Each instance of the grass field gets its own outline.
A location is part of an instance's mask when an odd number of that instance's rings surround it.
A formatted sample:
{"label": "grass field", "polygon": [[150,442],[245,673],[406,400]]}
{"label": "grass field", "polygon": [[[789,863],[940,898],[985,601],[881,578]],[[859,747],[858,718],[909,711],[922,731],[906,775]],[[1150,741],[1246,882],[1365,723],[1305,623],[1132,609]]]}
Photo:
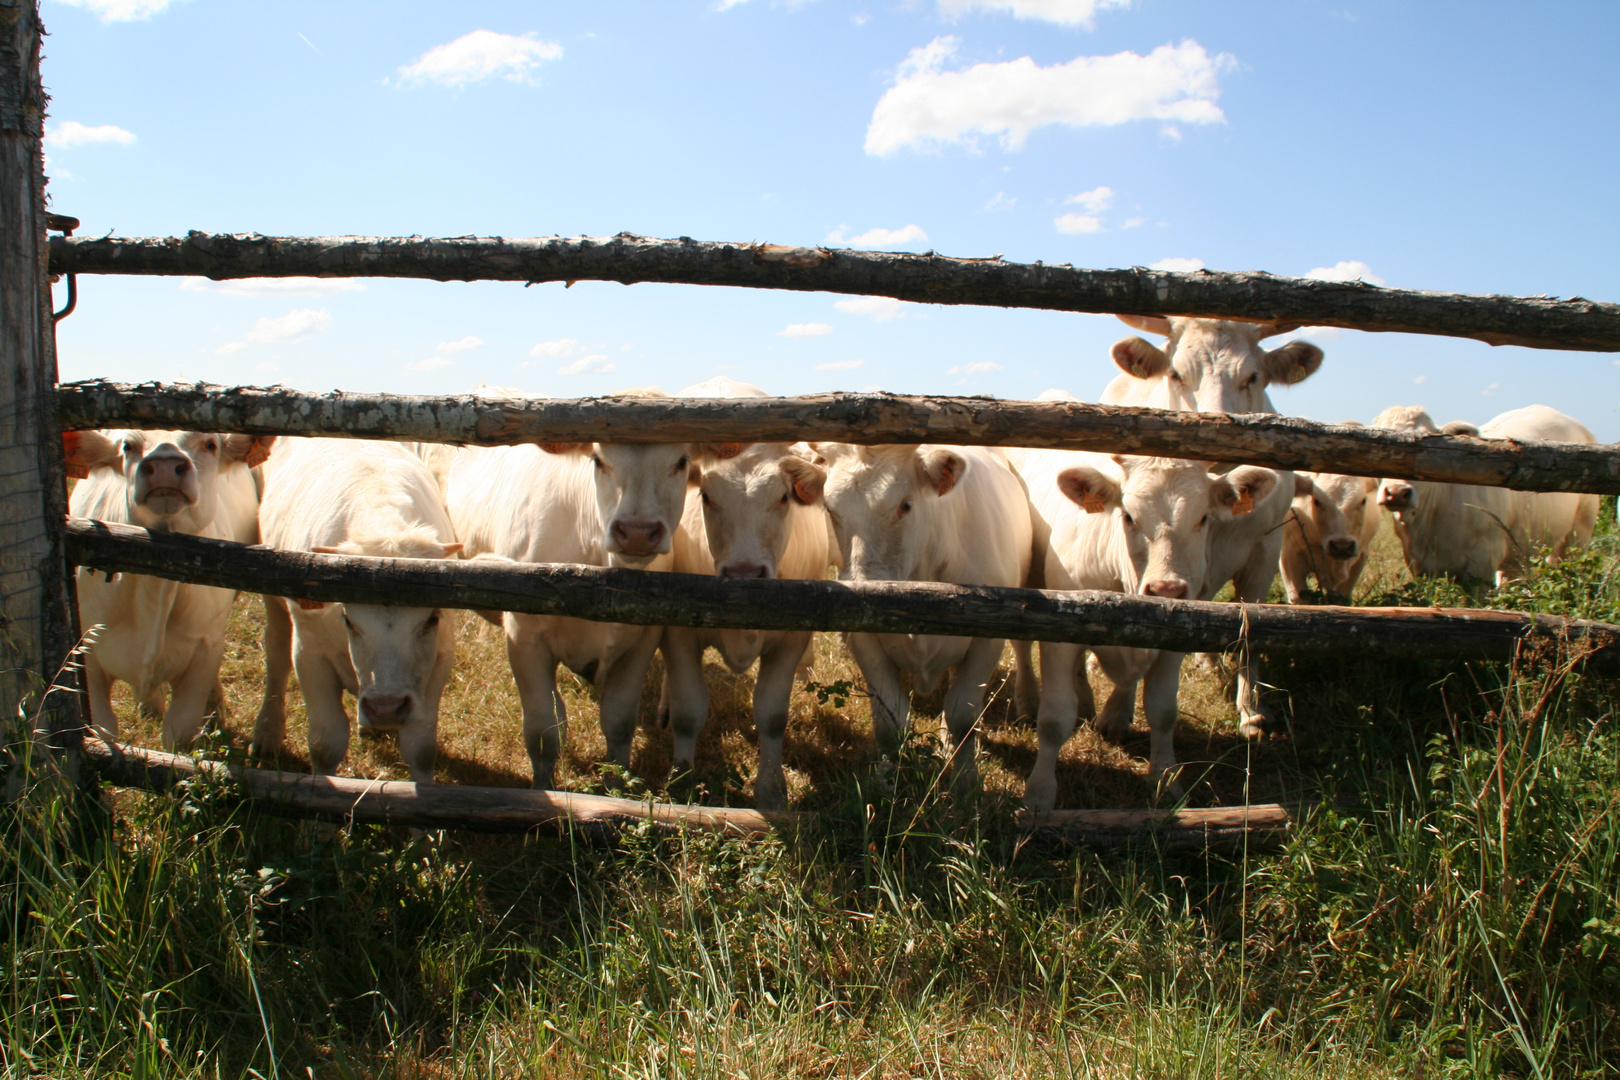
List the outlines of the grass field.
{"label": "grass field", "polygon": [[[1313,806],[1284,850],[1233,854],[1075,851],[1018,831],[1012,815],[1034,752],[1034,728],[1013,718],[1007,685],[984,716],[981,799],[967,806],[940,795],[933,735],[923,720],[899,761],[875,760],[858,675],[832,636],[820,638],[814,679],[835,693],[796,692],[786,748],[792,802],[819,815],[803,834],[755,844],[630,830],[609,847],[554,833],[517,839],[303,826],[254,813],[207,784],[162,797],[120,792],[76,818],[43,787],[8,810],[3,887],[3,1063],[9,1074],[67,1076],[1028,1076],[1605,1076],[1620,1072],[1620,745],[1613,727],[1618,688],[1550,655],[1511,665],[1345,661],[1272,662],[1265,673],[1290,734],[1258,745],[1240,740],[1219,670],[1188,670],[1178,744],[1194,805],[1290,800]],[[468,616],[441,722],[441,782],[526,785],[517,702],[498,634]],[[1386,530],[1358,602],[1476,603],[1620,619],[1620,540],[1605,530],[1590,553],[1493,594],[1408,580]],[[697,797],[746,805],[754,762],[745,680],[710,665],[715,714],[699,748]],[[1146,729],[1121,749],[1080,731],[1060,764],[1059,806],[1147,806]],[[245,746],[261,683],[257,599],[243,597],[235,614],[226,664],[227,714],[214,749]],[[572,726],[558,781],[577,790],[603,790],[602,742],[589,692],[564,680]],[[651,726],[658,686],[649,680],[629,786],[662,789],[669,766],[668,733]],[[392,743],[355,743],[347,768],[356,775],[406,777]],[[123,701],[124,738],[156,746],[158,726]],[[297,690],[289,700],[289,768],[305,765]]]}

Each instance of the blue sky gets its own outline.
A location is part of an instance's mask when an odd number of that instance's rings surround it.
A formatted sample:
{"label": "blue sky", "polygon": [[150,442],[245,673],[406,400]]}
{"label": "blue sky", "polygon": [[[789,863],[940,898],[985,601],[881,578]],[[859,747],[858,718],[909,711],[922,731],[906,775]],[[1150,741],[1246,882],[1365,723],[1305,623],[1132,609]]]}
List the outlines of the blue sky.
{"label": "blue sky", "polygon": [[[1103,267],[1145,265],[1352,275],[1412,288],[1620,299],[1614,249],[1620,237],[1620,66],[1613,61],[1620,6],[1599,2],[1549,5],[1341,0],[893,0],[884,3],[676,0],[583,3],[44,0],[50,189],[55,209],[82,218],[84,234],[171,235],[191,229],[296,234],[642,235],[877,247]],[[177,379],[407,393],[455,393],[483,381],[561,397],[653,384],[672,390],[721,372],[785,395],[845,388],[1030,397],[1053,385],[1093,400],[1114,372],[1107,346],[1130,331],[1110,316],[903,304],[825,295],[656,285],[350,282],[209,284],[175,279],[86,278],[78,312],[59,327],[62,378]],[[1324,420],[1367,419],[1387,405],[1425,403],[1442,423],[1542,401],[1576,415],[1605,440],[1620,440],[1620,369],[1611,355],[1539,351],[1428,337],[1331,331],[1313,335],[1328,359],[1312,381],[1273,394],[1280,411]]]}

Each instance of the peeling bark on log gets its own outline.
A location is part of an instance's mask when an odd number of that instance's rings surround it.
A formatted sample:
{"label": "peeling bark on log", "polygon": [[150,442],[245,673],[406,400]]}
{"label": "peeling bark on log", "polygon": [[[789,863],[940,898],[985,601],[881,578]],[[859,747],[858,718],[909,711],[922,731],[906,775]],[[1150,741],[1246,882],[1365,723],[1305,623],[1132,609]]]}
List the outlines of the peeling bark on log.
{"label": "peeling bark on log", "polygon": [[159,792],[198,776],[239,783],[244,794],[277,813],[344,824],[359,823],[502,833],[525,832],[542,825],[566,823],[589,831],[650,821],[659,826],[757,838],[799,821],[800,814],[662,803],[558,791],[454,785],[419,785],[409,782],[318,776],[245,767],[128,746],[110,745],[98,739],[85,739],[87,759],[103,778],[117,785]]}
{"label": "peeling bark on log", "polygon": [[445,281],[496,280],[538,282],[592,280],[752,287],[884,296],[922,303],[968,304],[1143,315],[1192,315],[1254,321],[1467,337],[1498,345],[1602,351],[1620,351],[1620,305],[1570,298],[1482,296],[1395,289],[1359,282],[1320,281],[1249,272],[1174,273],[1141,268],[1098,270],[934,255],[648,238],[626,233],[604,238],[271,237],[255,234],[207,234],[193,231],[184,237],[79,237],[52,239],[50,272],[205,276],[211,278],[389,276]]}
{"label": "peeling bark on log", "polygon": [[72,518],[67,523],[70,558],[80,565],[316,601],[514,611],[645,625],[936,634],[1219,652],[1245,644],[1259,652],[1299,655],[1368,655],[1412,658],[1510,660],[1519,642],[1568,642],[1589,651],[1593,667],[1620,669],[1620,625],[1474,609],[1307,607],[1182,601],[1104,592],[1064,592],[926,583],[740,579],[555,564],[492,564],[430,560],[391,560],[282,551]]}
{"label": "peeling bark on log", "polygon": [[58,416],[63,428],[138,427],[448,442],[478,445],[584,441],[630,442],[827,440],[870,444],[923,442],[1063,448],[1176,457],[1383,477],[1503,486],[1522,490],[1620,493],[1620,445],[1518,442],[1327,424],[1267,414],[1207,414],[1072,402],[1023,402],[986,399],[837,393],[798,398],[730,399],[613,398],[501,400],[466,395],[425,397],[367,394],[310,395],[279,388],[229,388],[205,384],[122,384],[91,380],[58,388]]}
{"label": "peeling bark on log", "polygon": [[1133,843],[1151,843],[1171,847],[1215,849],[1276,847],[1285,841],[1296,817],[1292,809],[1275,803],[1244,806],[1166,810],[1056,810],[1032,816],[1028,822],[1035,828],[1053,831],[1071,844],[1114,849]]}

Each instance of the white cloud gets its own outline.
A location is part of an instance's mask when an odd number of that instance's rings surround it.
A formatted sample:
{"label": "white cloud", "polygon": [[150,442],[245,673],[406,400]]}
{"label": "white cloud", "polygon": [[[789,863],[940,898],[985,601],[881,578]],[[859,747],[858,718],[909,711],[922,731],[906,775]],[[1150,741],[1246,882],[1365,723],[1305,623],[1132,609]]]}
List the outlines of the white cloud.
{"label": "white cloud", "polygon": [[998,363],[987,361],[959,365],[948,369],[947,374],[956,375],[979,374],[1002,371],[1005,367]]}
{"label": "white cloud", "polygon": [[601,374],[610,373],[616,370],[616,365],[610,361],[606,354],[596,353],[586,355],[558,369],[560,375]]}
{"label": "white cloud", "polygon": [[778,336],[803,339],[820,337],[832,333],[834,328],[829,324],[821,322],[811,322],[789,324],[786,328],[779,332]]}
{"label": "white cloud", "polygon": [[442,342],[437,343],[435,347],[436,352],[445,353],[456,353],[476,349],[485,343],[478,337],[470,335],[456,341]]}
{"label": "white cloud", "polygon": [[815,365],[814,371],[832,371],[853,370],[862,367],[866,361],[862,358],[838,361]]}
{"label": "white cloud", "polygon": [[402,83],[418,84],[428,81],[453,88],[497,77],[516,82],[532,82],[534,69],[543,62],[557,60],[564,54],[560,44],[540,40],[535,34],[511,35],[479,29],[450,42],[431,49],[409,64],[398,69]]}
{"label": "white cloud", "polygon": [[913,313],[916,305],[907,304],[895,298],[876,296],[863,296],[839,300],[834,303],[835,309],[846,314],[870,316],[877,322],[885,322]]}
{"label": "white cloud", "polygon": [[1119,227],[1123,230],[1136,228],[1141,226],[1145,223],[1145,219],[1141,217],[1135,217],[1124,220]]}
{"label": "white cloud", "polygon": [[188,277],[181,280],[180,287],[182,291],[210,292],[225,295],[248,297],[314,297],[353,291],[363,291],[366,287],[365,282],[350,278],[325,278],[303,277],[234,279],[215,281],[201,277]]}
{"label": "white cloud", "polygon": [[102,22],[129,21],[148,18],[165,10],[173,0],[58,0],[58,2],[71,6],[82,7],[99,16]]}
{"label": "white cloud", "polygon": [[829,244],[846,244],[851,247],[862,248],[897,248],[916,243],[927,242],[927,233],[917,224],[909,224],[898,229],[873,228],[857,236],[848,238],[844,236],[845,226],[840,226],[828,234],[825,242]]}
{"label": "white cloud", "polygon": [[261,373],[273,373],[279,370],[279,366],[276,362],[269,360],[265,360],[254,365],[254,371]]}
{"label": "white cloud", "polygon": [[943,71],[943,63],[956,52],[957,39],[944,36],[912,52],[899,66],[897,80],[876,105],[865,141],[866,153],[882,156],[907,148],[928,149],[955,143],[973,144],[977,136],[998,136],[1004,149],[1021,150],[1031,131],[1047,125],[1100,126],[1143,120],[1205,124],[1225,122],[1224,112],[1214,103],[1220,92],[1218,75],[1236,63],[1228,54],[1209,55],[1195,40],[1159,47],[1146,56],[1124,52],[1108,56],[1080,57],[1067,63],[1043,68],[1028,57],[1002,63],[981,63],[960,71]]}
{"label": "white cloud", "polygon": [[429,372],[443,369],[451,365],[451,360],[435,355],[418,361],[408,362],[405,366],[405,370],[416,372]]}
{"label": "white cloud", "polygon": [[1205,265],[1203,261],[1195,258],[1168,257],[1149,264],[1149,269],[1173,272],[1191,272],[1203,269]]}
{"label": "white cloud", "polygon": [[537,343],[529,350],[529,355],[536,357],[559,358],[570,355],[579,345],[578,340],[573,338],[562,338]]}
{"label": "white cloud", "polygon": [[83,145],[110,143],[125,145],[132,144],[138,140],[133,133],[115,125],[107,124],[90,126],[69,119],[45,131],[44,144],[60,151]]}
{"label": "white cloud", "polygon": [[248,348],[248,343],[244,341],[233,341],[225,344],[215,349],[215,355],[228,356]]}
{"label": "white cloud", "polygon": [[1428,379],[1428,375],[1420,375],[1415,377],[1411,380],[1413,384],[1420,385],[1427,383]]}
{"label": "white cloud", "polygon": [[293,342],[310,336],[328,327],[332,321],[331,313],[325,309],[294,309],[284,316],[274,318],[266,317],[258,319],[253,327],[245,336],[249,342],[269,343]]}
{"label": "white cloud", "polygon": [[[1131,0],[938,0],[939,13],[946,18],[954,18],[976,9],[994,12],[1006,12],[1021,20],[1041,20],[1065,26],[1093,29],[1095,12],[1100,9],[1129,7]],[[729,0],[734,3],[742,0]]]}
{"label": "white cloud", "polygon": [[1312,269],[1304,276],[1309,279],[1332,281],[1364,281],[1371,284],[1381,286],[1386,284],[1385,279],[1373,273],[1367,264],[1358,260],[1344,260],[1331,267],[1320,267]]}
{"label": "white cloud", "polygon": [[985,204],[983,209],[987,211],[997,211],[1010,210],[1015,206],[1017,201],[1016,197],[1009,197],[1003,192],[999,192]]}
{"label": "white cloud", "polygon": [[1089,234],[1104,231],[1100,218],[1095,216],[1071,213],[1061,215],[1054,219],[1054,224],[1059,232],[1067,234]]}
{"label": "white cloud", "polygon": [[1485,387],[1481,392],[1482,396],[1494,396],[1496,392],[1502,385],[1498,382],[1493,382]]}
{"label": "white cloud", "polygon": [[1087,214],[1096,214],[1106,209],[1111,205],[1115,192],[1107,186],[1100,186],[1093,189],[1067,197],[1063,201],[1063,205],[1080,205]]}

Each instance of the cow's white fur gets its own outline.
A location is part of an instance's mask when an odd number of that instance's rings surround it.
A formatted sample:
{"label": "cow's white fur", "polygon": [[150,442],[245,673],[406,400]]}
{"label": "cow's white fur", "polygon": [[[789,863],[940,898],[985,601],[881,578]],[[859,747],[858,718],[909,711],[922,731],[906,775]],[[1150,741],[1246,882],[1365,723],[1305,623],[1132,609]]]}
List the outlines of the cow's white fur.
{"label": "cow's white fur", "polygon": [[[285,690],[290,669],[296,669],[308,713],[310,758],[315,774],[332,774],[347,754],[351,726],[342,700],[344,690],[355,695],[360,730],[397,732],[401,754],[416,783],[433,783],[440,699],[453,665],[455,613],[428,608],[337,603],[308,607],[266,595],[266,685],[252,746],[259,755],[279,749],[285,733]],[[397,444],[334,439],[285,440],[266,465],[261,527],[265,543],[280,549],[392,558],[438,559],[452,557],[460,548],[434,477],[419,457]]]}
{"label": "cow's white fur", "polygon": [[[1211,475],[1205,463],[1042,449],[1025,454],[1018,468],[1028,488],[1034,522],[1036,557],[1043,562],[1042,582],[1050,589],[1112,591],[1181,599],[1198,596],[1206,577],[1208,536],[1217,523],[1264,500],[1278,481],[1275,471],[1246,465],[1226,475]],[[1137,682],[1145,680],[1144,701],[1151,732],[1150,773],[1156,779],[1175,780],[1174,741],[1181,653],[1118,647],[1098,647],[1093,650],[1115,686],[1096,723],[1101,734],[1115,742],[1122,740],[1133,718]],[[1057,757],[1082,714],[1090,718],[1096,710],[1085,672],[1086,647],[1067,643],[1040,643],[1042,682],[1037,725],[1040,749],[1024,794],[1028,807],[1049,810],[1055,803]]]}
{"label": "cow's white fur", "polygon": [[1367,562],[1370,547],[1383,516],[1376,500],[1378,481],[1373,478],[1299,470],[1294,474],[1295,490],[1291,514],[1284,527],[1281,573],[1289,603],[1300,604],[1308,593],[1309,577],[1315,576],[1318,588],[1332,598],[1348,603]]}
{"label": "cow's white fur", "polygon": [[[1378,502],[1389,512],[1409,570],[1414,576],[1439,575],[1503,582],[1512,572],[1524,570],[1528,553],[1550,547],[1554,559],[1590,543],[1600,499],[1594,494],[1514,491],[1506,488],[1385,479],[1379,485]],[[1467,424],[1448,424],[1438,429],[1422,407],[1391,407],[1373,421],[1374,426],[1406,430],[1475,434],[1482,438],[1593,443],[1596,437],[1578,421],[1547,406],[1533,405],[1503,413],[1476,429]]]}
{"label": "cow's white fur", "polygon": [[[1112,356],[1121,371],[1101,396],[1104,403],[1223,413],[1275,413],[1267,387],[1298,383],[1316,372],[1323,359],[1320,348],[1299,340],[1268,351],[1259,342],[1278,331],[1270,325],[1205,319],[1125,317],[1127,324],[1168,338],[1163,350],[1139,337],[1125,338],[1112,347]],[[1248,514],[1215,524],[1211,531],[1208,575],[1198,599],[1209,599],[1230,580],[1240,602],[1264,602],[1278,572],[1283,526],[1292,506],[1293,480],[1291,473],[1279,471],[1277,487]],[[1262,733],[1274,723],[1268,707],[1259,699],[1259,658],[1250,653],[1238,664],[1236,696],[1240,732],[1253,737]]]}
{"label": "cow's white fur", "polygon": [[[999,449],[935,445],[862,447],[840,444],[816,444],[829,466],[824,496],[842,556],[841,580],[937,581],[946,583],[1021,586],[1028,578],[1032,547],[1029,505],[1022,484]],[[909,727],[909,701],[900,676],[908,673],[920,689],[930,690],[948,669],[956,669],[945,699],[945,728],[959,789],[977,785],[973,731],[982,710],[987,687],[1003,651],[1004,640],[948,636],[850,633],[844,638],[866,681],[879,743],[892,750]]]}
{"label": "cow's white fur", "polygon": [[[93,725],[116,738],[119,725],[111,703],[111,683],[123,680],[143,706],[163,713],[162,741],[166,748],[185,748],[201,730],[211,699],[219,700],[218,678],[234,591],[130,574],[109,575],[81,567],[76,580],[81,627],[93,632],[83,666]],[[75,487],[69,504],[72,515],[151,529],[256,544],[258,488],[251,470],[275,438],[193,432],[120,430],[65,433],[64,451],[70,470],[89,473]],[[163,708],[163,686],[172,689],[166,712]]]}

